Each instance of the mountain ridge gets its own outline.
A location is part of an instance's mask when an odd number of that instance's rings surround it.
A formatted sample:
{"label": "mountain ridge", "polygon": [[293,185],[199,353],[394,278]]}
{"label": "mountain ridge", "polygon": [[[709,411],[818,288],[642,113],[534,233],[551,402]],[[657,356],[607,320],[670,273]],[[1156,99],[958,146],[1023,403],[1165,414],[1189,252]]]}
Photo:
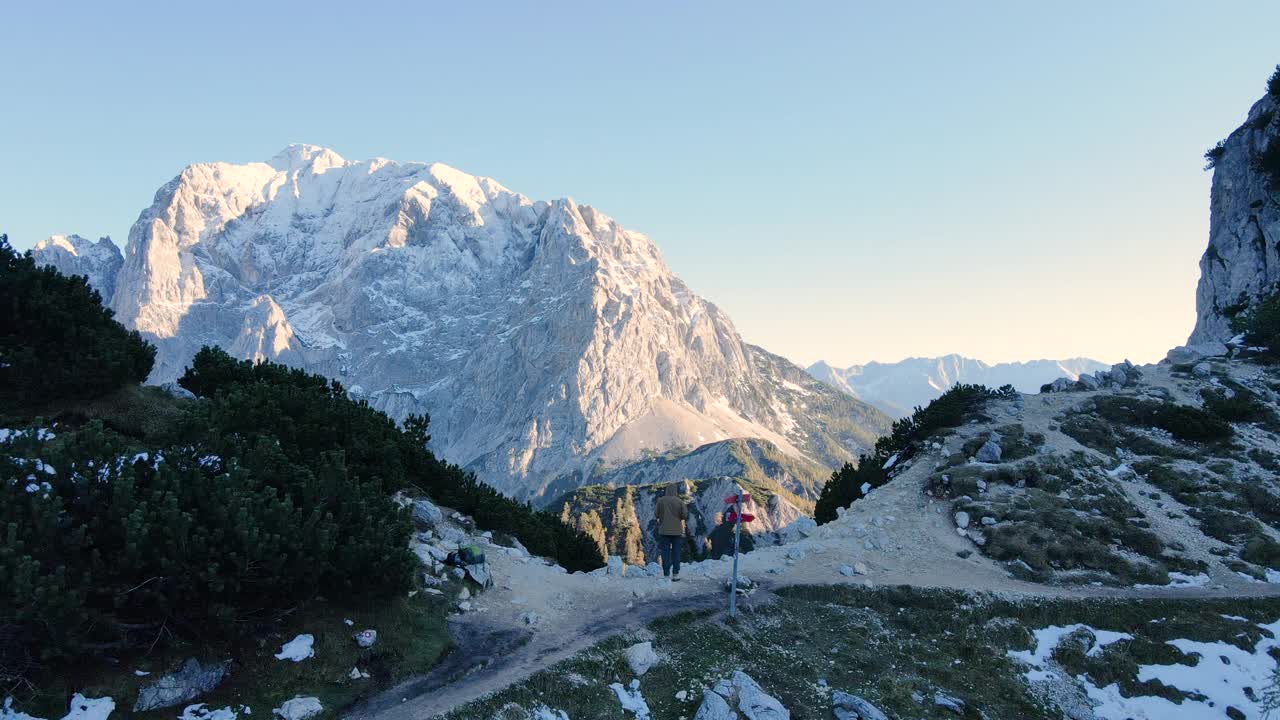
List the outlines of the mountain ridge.
{"label": "mountain ridge", "polygon": [[[834,467],[854,457],[888,427],[889,418],[867,404],[832,391],[783,358],[744,342],[726,313],[696,294],[668,268],[651,239],[572,199],[534,201],[491,180],[438,164],[350,161],[323,147],[295,144],[265,163],[196,163],[162,186],[131,230],[110,303],[122,323],[143,333],[159,349],[151,383],[174,380],[200,345],[218,345],[240,358],[281,361],[341,380],[353,395],[398,418],[430,412],[434,450],[516,497],[538,497],[551,479],[591,466],[636,458],[644,451],[744,437],[763,438],[790,454]],[[67,258],[43,249],[33,253],[41,263],[65,267]]]}
{"label": "mountain ridge", "polygon": [[1043,359],[989,364],[983,361],[953,353],[935,357],[909,357],[896,362],[872,362],[840,368],[821,360],[806,368],[809,374],[842,392],[869,402],[895,417],[906,416],[914,407],[924,405],[958,383],[981,384],[996,388],[1009,383],[1021,392],[1034,393],[1044,384],[1060,377],[1075,379],[1081,374],[1106,369],[1108,365],[1083,356],[1059,360]]}

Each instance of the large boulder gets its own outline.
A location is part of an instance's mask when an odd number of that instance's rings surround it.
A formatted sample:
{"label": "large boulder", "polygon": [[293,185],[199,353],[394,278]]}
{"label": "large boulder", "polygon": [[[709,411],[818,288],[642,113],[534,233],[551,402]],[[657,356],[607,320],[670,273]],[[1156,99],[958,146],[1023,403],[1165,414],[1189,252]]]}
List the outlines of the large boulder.
{"label": "large boulder", "polygon": [[1188,364],[1197,362],[1205,358],[1227,355],[1228,349],[1224,343],[1216,341],[1208,341],[1188,345],[1178,346],[1168,351],[1166,358],[1171,364]]}
{"label": "large boulder", "polygon": [[437,506],[431,502],[425,499],[413,500],[412,507],[412,513],[414,520],[429,527],[435,527],[441,524],[444,519],[443,511]]}
{"label": "large boulder", "polygon": [[1001,462],[1002,456],[1002,450],[997,437],[990,438],[980,447],[975,455],[975,459],[979,462],[988,463],[997,463]]}
{"label": "large boulder", "polygon": [[790,713],[777,699],[768,694],[748,675],[741,671],[734,671],[731,680],[734,687],[737,691],[737,698],[738,710],[749,720],[790,720]]}
{"label": "large boulder", "polygon": [[703,702],[702,702],[692,720],[739,720],[740,716],[731,707],[725,697],[710,690],[703,690]]}
{"label": "large boulder", "polygon": [[228,673],[225,663],[215,663],[203,666],[196,658],[189,658],[176,672],[162,676],[153,683],[141,689],[133,709],[136,713],[171,707],[188,702],[216,688]]}
{"label": "large boulder", "polygon": [[273,709],[273,714],[283,720],[305,720],[320,714],[324,711],[321,703],[317,697],[296,697],[285,702],[278,708]]}
{"label": "large boulder", "polygon": [[840,691],[836,691],[832,693],[833,713],[837,720],[889,720],[885,714],[869,702],[857,696]]}
{"label": "large boulder", "polygon": [[624,655],[629,667],[636,676],[643,676],[651,667],[659,662],[659,657],[653,649],[651,642],[642,642],[631,646],[625,650]]}

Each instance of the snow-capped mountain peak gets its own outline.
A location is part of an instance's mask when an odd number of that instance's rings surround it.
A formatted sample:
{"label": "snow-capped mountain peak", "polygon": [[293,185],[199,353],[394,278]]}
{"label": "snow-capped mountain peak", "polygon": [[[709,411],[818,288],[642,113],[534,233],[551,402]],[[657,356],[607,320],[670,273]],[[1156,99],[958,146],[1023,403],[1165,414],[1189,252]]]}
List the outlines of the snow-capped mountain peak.
{"label": "snow-capped mountain peak", "polygon": [[53,235],[36,243],[32,252],[41,264],[52,265],[64,274],[86,276],[90,285],[100,293],[104,303],[110,303],[115,286],[116,278],[123,260],[120,250],[108,236],[95,241],[73,234],[69,235]]}
{"label": "snow-capped mountain peak", "polygon": [[536,202],[489,179],[439,164],[351,161],[324,147],[292,144],[268,162],[192,164],[163,186],[132,228],[112,304],[122,322],[145,333],[159,348],[153,381],[173,380],[201,345],[218,345],[241,357],[282,361],[341,379],[352,391],[395,417],[430,412],[434,444],[444,457],[469,467],[514,496],[538,496],[554,477],[585,477],[600,463],[611,466],[652,452],[740,437],[760,437],[789,453],[834,466],[870,445],[888,423],[883,414],[814,380],[793,364],[743,342],[726,315],[693,292],[669,269],[653,241],[571,198]]}
{"label": "snow-capped mountain peak", "polygon": [[913,357],[892,363],[872,362],[840,369],[820,360],[807,369],[813,377],[842,392],[870,403],[895,417],[908,415],[915,406],[923,406],[953,386],[961,383],[982,384],[993,387],[1009,384],[1022,392],[1037,393],[1040,386],[1060,377],[1075,379],[1081,374],[1108,368],[1106,364],[1087,358],[1074,358],[1063,360],[1046,359],[992,364],[955,354],[932,358]]}

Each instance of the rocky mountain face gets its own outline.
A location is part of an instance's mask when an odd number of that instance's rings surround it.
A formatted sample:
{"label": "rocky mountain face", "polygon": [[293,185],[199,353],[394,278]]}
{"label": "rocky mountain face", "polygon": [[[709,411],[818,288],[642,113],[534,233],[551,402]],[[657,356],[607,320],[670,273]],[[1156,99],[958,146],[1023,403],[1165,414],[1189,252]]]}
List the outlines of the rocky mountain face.
{"label": "rocky mountain face", "polygon": [[1231,328],[1231,319],[1280,287],[1280,118],[1277,114],[1280,92],[1271,92],[1255,103],[1243,124],[1207,155],[1213,168],[1209,244],[1200,262],[1201,276],[1197,289],[1197,322],[1187,344],[1223,343],[1235,335]]}
{"label": "rocky mountain face", "polygon": [[861,399],[896,417],[908,416],[914,407],[925,405],[956,384],[982,384],[992,388],[1010,384],[1023,393],[1036,393],[1042,385],[1064,377],[1074,381],[1084,374],[1106,369],[1107,365],[1088,358],[1074,358],[1063,360],[1039,360],[990,364],[974,359],[953,354],[934,358],[909,358],[893,363],[875,362],[838,369],[821,360],[807,369],[813,377],[847,394]]}
{"label": "rocky mountain face", "polygon": [[68,236],[54,235],[40,241],[34,247],[32,252],[43,264],[55,266],[61,274],[86,276],[90,285],[99,291],[105,304],[109,304],[115,289],[117,276],[123,263],[123,257],[118,247],[107,236],[95,241],[91,241],[78,235],[73,234]]}
{"label": "rocky mountain face", "polygon": [[558,492],[570,491],[584,485],[602,485],[612,488],[630,485],[654,485],[693,479],[730,477],[792,495],[802,504],[815,501],[831,472],[829,468],[801,457],[789,456],[767,441],[750,438],[739,438],[707,444],[694,449],[676,448],[608,469],[598,469],[585,479],[580,473],[558,479],[549,486],[548,497],[555,508],[561,500]]}
{"label": "rocky mountain face", "polygon": [[[725,507],[724,498],[735,493],[739,485],[751,494],[755,505],[750,511],[756,518],[748,525],[744,525],[744,548],[775,544],[816,526],[809,517],[811,506],[770,488],[737,478],[721,477],[685,482],[683,495],[688,507],[687,531],[692,541],[691,555],[686,558],[718,557],[732,550],[732,539],[728,524],[722,523]],[[559,499],[551,508],[590,536],[596,537],[607,555],[619,555],[627,564],[640,565],[658,561],[656,503],[663,493],[667,483],[618,487],[595,485],[580,488]]]}
{"label": "rocky mountain face", "polygon": [[[817,382],[795,365],[743,341],[724,312],[695,294],[670,271],[650,239],[573,200],[533,201],[496,183],[440,164],[397,163],[382,159],[351,162],[324,148],[297,144],[267,162],[193,164],[160,189],[135,224],[110,296],[117,318],[158,345],[152,383],[174,380],[202,345],[219,345],[237,357],[280,361],[342,380],[352,394],[397,417],[429,412],[435,449],[514,497],[538,497],[552,479],[637,459],[641,454],[741,437],[763,438],[788,455],[834,467],[870,445],[890,422],[879,410]],[[62,251],[49,244],[33,253],[42,262],[67,266]],[[100,271],[91,281],[107,296],[112,274]]]}

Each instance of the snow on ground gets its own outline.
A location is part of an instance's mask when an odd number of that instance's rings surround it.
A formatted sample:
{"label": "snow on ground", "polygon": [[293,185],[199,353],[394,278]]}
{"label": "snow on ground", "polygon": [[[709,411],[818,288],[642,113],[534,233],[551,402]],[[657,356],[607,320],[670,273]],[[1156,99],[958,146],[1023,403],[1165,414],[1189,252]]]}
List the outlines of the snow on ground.
{"label": "snow on ground", "polygon": [[623,710],[634,714],[637,720],[648,720],[650,716],[650,710],[639,689],[639,683],[638,679],[632,679],[629,690],[620,683],[613,683],[609,686],[615,693]]}
{"label": "snow on ground", "polygon": [[1096,630],[1084,624],[1075,624],[1066,626],[1050,626],[1034,632],[1035,645],[1032,650],[1020,651],[1011,650],[1006,653],[1010,658],[1023,662],[1032,668],[1025,672],[1024,676],[1028,683],[1040,682],[1057,677],[1056,673],[1049,669],[1050,665],[1049,659],[1053,651],[1059,644],[1063,638],[1081,629],[1088,629],[1094,636],[1094,642],[1087,652],[1087,656],[1096,656],[1105,646],[1121,640],[1131,640],[1132,636],[1128,634],[1103,630]]}
{"label": "snow on ground", "polygon": [[1204,587],[1208,585],[1211,579],[1209,575],[1202,573],[1195,575],[1189,575],[1174,571],[1168,573],[1170,582],[1166,585],[1137,584],[1133,587],[1140,589],[1175,587]]}
{"label": "snow on ground", "polygon": [[7,697],[4,701],[3,707],[0,707],[0,720],[42,720],[31,715],[12,709],[13,697]]}
{"label": "snow on ground", "polygon": [[314,636],[310,634],[299,634],[292,640],[282,646],[280,653],[275,655],[276,659],[297,662],[314,657]]}
{"label": "snow on ground", "polygon": [[115,708],[115,703],[111,697],[106,697],[95,699],[91,699],[77,693],[71,699],[69,712],[62,720],[105,720],[111,715]]}
{"label": "snow on ground", "polygon": [[210,709],[203,703],[186,706],[177,720],[237,720],[240,712],[251,716],[251,710],[246,706],[240,706],[238,711],[229,706],[218,709]]}
{"label": "snow on ground", "polygon": [[[1246,717],[1262,717],[1262,708],[1253,698],[1261,697],[1257,689],[1270,686],[1277,664],[1269,652],[1280,647],[1280,620],[1273,623],[1258,625],[1270,635],[1261,639],[1251,652],[1225,642],[1201,642],[1182,639],[1171,640],[1167,643],[1195,660],[1193,664],[1147,665],[1139,666],[1137,676],[1139,682],[1154,680],[1193,696],[1176,703],[1159,696],[1122,696],[1118,683],[1099,688],[1082,675],[1075,678],[1096,706],[1092,712],[1102,720],[1195,720],[1221,716],[1227,707],[1234,707]],[[1052,626],[1035,631],[1035,649],[1028,651],[1009,651],[1007,655],[1032,666],[1024,675],[1030,684],[1057,677],[1049,668],[1049,656],[1062,639],[1075,630],[1086,626],[1077,624],[1070,626]],[[1092,630],[1097,640],[1087,653],[1094,656],[1107,644],[1132,637],[1126,633]],[[1247,621],[1243,617],[1223,615],[1230,620]],[[1245,688],[1253,688],[1254,692],[1246,695]]]}

